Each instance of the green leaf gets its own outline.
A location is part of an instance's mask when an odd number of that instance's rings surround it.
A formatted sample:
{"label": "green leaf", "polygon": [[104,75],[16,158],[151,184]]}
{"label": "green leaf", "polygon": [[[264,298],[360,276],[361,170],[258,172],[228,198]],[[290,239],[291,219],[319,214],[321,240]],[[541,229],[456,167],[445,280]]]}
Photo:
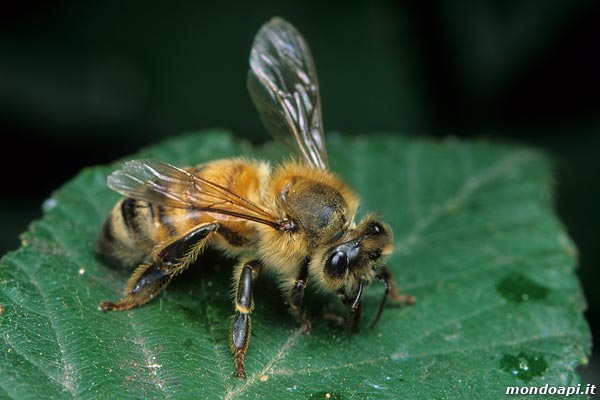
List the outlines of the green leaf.
{"label": "green leaf", "polygon": [[[182,398],[333,398],[500,398],[508,386],[575,385],[582,383],[574,368],[585,362],[591,346],[590,332],[582,315],[585,303],[575,274],[576,250],[552,210],[552,180],[548,158],[535,150],[490,142],[435,141],[388,135],[349,137],[330,135],[328,145],[331,165],[362,195],[362,212],[377,211],[395,230],[395,250],[389,264],[401,289],[415,295],[418,303],[409,307],[388,306],[375,330],[368,328],[384,289],[374,284],[365,291],[363,319],[358,332],[347,337],[342,328],[323,318],[323,306],[341,313],[336,297],[309,292],[309,312],[315,319],[311,335],[303,335],[287,311],[276,286],[264,275],[256,286],[252,338],[247,356],[248,378],[242,382],[233,377],[234,365],[228,346],[228,334],[233,308],[230,290],[232,260],[208,253],[204,262],[185,272],[155,301],[131,311],[103,313],[97,310],[98,301],[119,299],[130,271],[111,268],[95,257],[94,243],[102,222],[119,196],[106,188],[106,176],[119,165],[87,168],[45,202],[45,216],[31,225],[20,249],[8,254],[0,264],[0,336],[2,343],[0,362],[0,397],[12,399],[63,398],[177,399]],[[135,157],[156,157],[178,165],[201,163],[216,158],[241,155],[278,160],[280,151],[272,145],[255,148],[235,140],[227,133],[215,131],[181,136],[144,150]]]}

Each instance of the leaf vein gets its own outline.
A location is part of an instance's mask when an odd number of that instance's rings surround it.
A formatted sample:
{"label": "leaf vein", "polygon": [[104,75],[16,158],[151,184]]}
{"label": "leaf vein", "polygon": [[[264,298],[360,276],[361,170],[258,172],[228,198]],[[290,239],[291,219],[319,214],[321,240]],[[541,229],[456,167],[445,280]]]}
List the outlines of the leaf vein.
{"label": "leaf vein", "polygon": [[39,294],[46,311],[46,317],[50,323],[56,342],[57,346],[59,350],[62,367],[62,380],[59,380],[60,385],[65,388],[68,393],[70,393],[71,397],[76,398],[76,391],[75,386],[77,386],[75,380],[73,365],[68,359],[66,348],[66,339],[65,334],[60,328],[60,324],[58,324],[58,320],[53,313],[54,308],[49,305],[47,296],[40,286],[39,283],[26,269],[18,258],[14,257],[12,260],[13,264],[22,271],[27,276],[30,283],[35,287]]}
{"label": "leaf vein", "polygon": [[256,383],[260,378],[270,372],[276,363],[282,360],[290,349],[296,344],[299,338],[303,336],[303,328],[298,328],[282,345],[279,349],[260,372],[250,377],[239,386],[234,389],[229,389],[226,394],[225,400],[230,400],[240,396]]}
{"label": "leaf vein", "polygon": [[532,159],[531,153],[527,151],[521,150],[509,154],[500,159],[480,172],[467,178],[461,186],[440,206],[435,207],[430,213],[417,220],[411,231],[400,240],[395,243],[395,247],[401,252],[407,252],[414,244],[419,242],[422,232],[452,210],[459,208],[467,202],[475,192],[484,186],[498,179],[511,170],[521,164]]}

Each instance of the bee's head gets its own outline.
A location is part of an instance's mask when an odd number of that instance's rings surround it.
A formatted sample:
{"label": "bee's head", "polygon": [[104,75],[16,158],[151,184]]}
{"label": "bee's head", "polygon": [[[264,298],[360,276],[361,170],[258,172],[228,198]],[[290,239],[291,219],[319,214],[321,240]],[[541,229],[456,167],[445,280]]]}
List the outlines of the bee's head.
{"label": "bee's head", "polygon": [[393,249],[393,235],[390,226],[376,220],[374,216],[369,215],[354,229],[350,230],[344,235],[337,242],[320,253],[319,265],[323,286],[347,298],[354,298],[363,290],[358,287],[368,285]]}

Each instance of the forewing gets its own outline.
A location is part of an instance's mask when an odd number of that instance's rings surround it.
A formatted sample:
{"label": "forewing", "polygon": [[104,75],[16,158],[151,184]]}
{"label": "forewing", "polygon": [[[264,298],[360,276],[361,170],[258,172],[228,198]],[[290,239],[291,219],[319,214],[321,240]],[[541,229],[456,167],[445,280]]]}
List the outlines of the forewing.
{"label": "forewing", "polygon": [[120,169],[112,173],[107,179],[107,183],[110,188],[123,195],[159,205],[183,208],[193,206],[188,194],[193,187],[193,181],[187,172],[171,165],[157,160],[149,159],[126,161]]}
{"label": "forewing", "polygon": [[323,132],[319,89],[316,71],[310,51],[304,39],[292,25],[280,18],[274,18],[263,26],[255,37],[250,57],[250,70],[248,74],[248,90],[265,126],[271,135],[293,149],[297,149],[301,156],[312,165],[321,169],[327,169],[328,165],[325,142]]}
{"label": "forewing", "polygon": [[259,222],[277,228],[281,227],[282,222],[265,208],[214,182],[209,181],[162,161],[153,159],[143,159],[126,162],[119,170],[112,173],[108,178],[107,183],[110,188],[123,195],[155,204],[180,208],[189,208]]}

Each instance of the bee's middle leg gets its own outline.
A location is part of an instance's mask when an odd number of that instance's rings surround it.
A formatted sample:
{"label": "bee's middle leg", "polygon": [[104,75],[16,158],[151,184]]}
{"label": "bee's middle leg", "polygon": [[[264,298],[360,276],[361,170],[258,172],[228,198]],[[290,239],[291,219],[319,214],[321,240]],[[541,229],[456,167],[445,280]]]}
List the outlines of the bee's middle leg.
{"label": "bee's middle leg", "polygon": [[215,232],[220,228],[220,223],[208,223],[195,228],[165,245],[157,248],[153,251],[154,262],[143,264],[137,268],[130,278],[126,287],[123,298],[117,302],[106,301],[100,302],[99,310],[126,310],[148,302],[162,292],[169,284],[173,276],[185,269],[192,263],[205,245],[211,233]]}
{"label": "bee's middle leg", "polygon": [[246,373],[244,364],[245,354],[247,350],[249,342],[251,329],[251,320],[250,316],[253,307],[252,294],[254,277],[260,270],[262,265],[259,261],[255,260],[244,263],[239,271],[239,275],[236,276],[237,282],[235,300],[235,306],[236,312],[234,316],[231,331],[230,346],[234,356],[236,367],[237,378],[242,379],[246,377]]}
{"label": "bee's middle leg", "polygon": [[308,275],[308,260],[302,266],[299,273],[293,285],[288,294],[289,298],[288,300],[290,311],[296,319],[305,333],[309,333],[312,328],[311,322],[306,318],[306,314],[303,305],[304,291],[306,286]]}

